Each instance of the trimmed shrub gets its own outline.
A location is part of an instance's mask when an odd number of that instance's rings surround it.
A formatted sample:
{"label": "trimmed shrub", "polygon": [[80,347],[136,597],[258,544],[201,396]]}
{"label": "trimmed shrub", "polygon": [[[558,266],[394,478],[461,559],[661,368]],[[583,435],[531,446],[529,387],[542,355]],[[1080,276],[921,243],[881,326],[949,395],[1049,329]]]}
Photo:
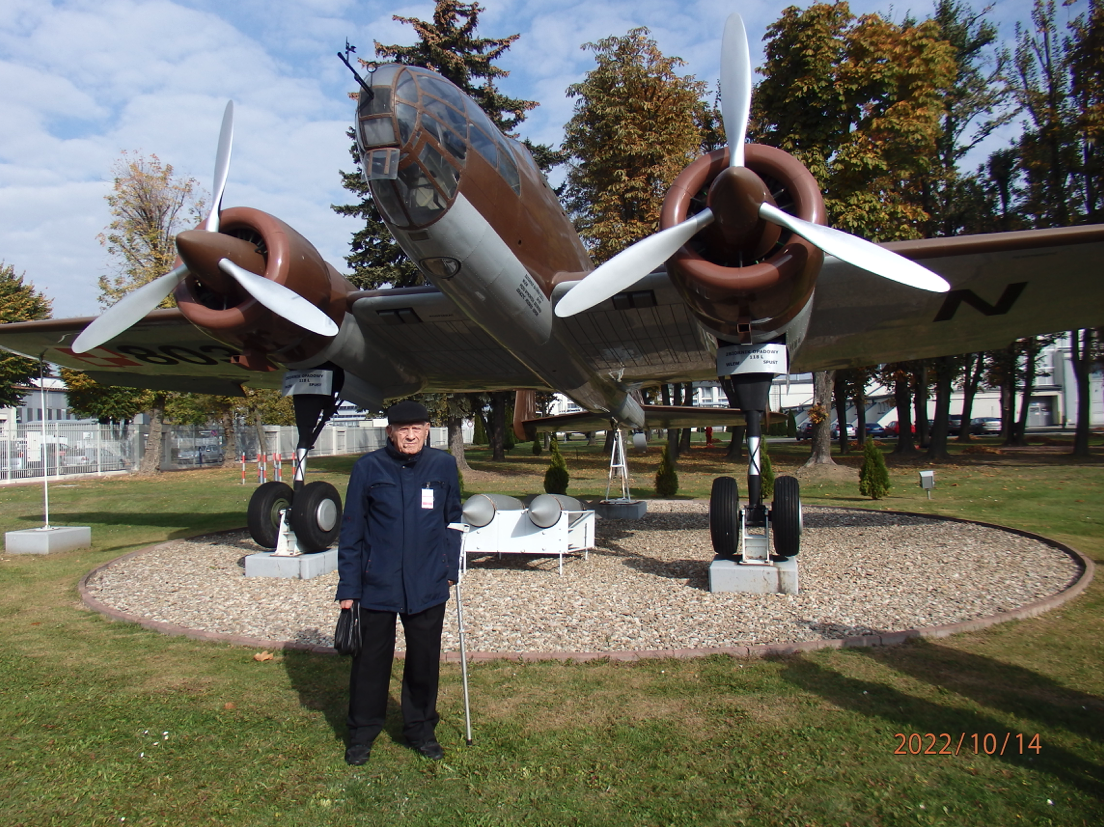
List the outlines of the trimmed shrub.
{"label": "trimmed shrub", "polygon": [[541,434],[536,434],[532,443],[531,452],[533,456],[540,456],[542,452],[541,438]]}
{"label": "trimmed shrub", "polygon": [[674,466],[670,461],[669,446],[665,444],[662,450],[662,458],[655,476],[655,488],[657,496],[665,498],[672,497],[677,494],[679,486],[678,476]]}
{"label": "trimmed shrub", "polygon": [[864,457],[859,478],[859,493],[876,500],[885,497],[889,492],[891,487],[890,480],[883,453],[879,449],[874,440],[867,440],[864,447]]}
{"label": "trimmed shrub", "polygon": [[554,434],[551,440],[550,456],[550,462],[544,478],[544,488],[546,493],[553,494],[566,494],[570,477],[563,457],[559,450],[557,438]]}
{"label": "trimmed shrub", "polygon": [[775,475],[769,455],[766,449],[766,440],[760,442],[760,450],[762,497],[764,502],[772,500],[774,495],[775,479]]}

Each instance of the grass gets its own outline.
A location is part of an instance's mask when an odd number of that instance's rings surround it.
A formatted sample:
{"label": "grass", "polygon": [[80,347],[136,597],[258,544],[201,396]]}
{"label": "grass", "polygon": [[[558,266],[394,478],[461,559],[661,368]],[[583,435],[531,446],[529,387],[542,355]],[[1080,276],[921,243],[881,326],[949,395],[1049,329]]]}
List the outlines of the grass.
{"label": "grass", "polygon": [[[1096,825],[1104,815],[1104,584],[1099,577],[1080,599],[1038,618],[935,642],[747,661],[722,656],[691,661],[480,663],[470,669],[476,744],[464,747],[459,669],[449,664],[443,672],[439,735],[449,754],[443,763],[428,762],[402,746],[398,717],[392,717],[368,764],[355,770],[341,762],[347,660],[290,651],[259,662],[250,649],[165,637],[129,624],[110,622],[79,605],[75,584],[88,570],[131,549],[162,540],[239,526],[249,491],[234,468],[171,474],[155,479],[68,480],[51,488],[51,523],[92,525],[94,549],[57,555],[0,558],[0,734],[0,824],[7,825],[467,825],[669,825],[724,824],[775,825]],[[1059,446],[1042,445],[1021,452],[962,454],[937,467],[933,501],[917,487],[917,462],[891,462],[892,492],[879,502],[858,498],[857,483],[823,482],[804,486],[805,503],[946,513],[1045,533],[1104,563],[1101,498],[1104,456],[1073,462]],[[533,458],[525,445],[500,464],[473,450],[467,489],[522,494],[539,491],[547,456]],[[717,450],[697,449],[680,461],[680,496],[706,497],[713,475],[744,475]],[[41,525],[41,486],[0,487],[0,525],[5,531]],[[599,450],[566,443],[573,495],[597,496],[605,493],[606,461]],[[637,493],[648,492],[659,451],[629,458]],[[352,457],[313,460],[314,478],[328,478],[342,488]],[[779,474],[797,467],[808,449],[775,442],[770,451]],[[957,749],[958,755],[909,754],[912,746]]]}

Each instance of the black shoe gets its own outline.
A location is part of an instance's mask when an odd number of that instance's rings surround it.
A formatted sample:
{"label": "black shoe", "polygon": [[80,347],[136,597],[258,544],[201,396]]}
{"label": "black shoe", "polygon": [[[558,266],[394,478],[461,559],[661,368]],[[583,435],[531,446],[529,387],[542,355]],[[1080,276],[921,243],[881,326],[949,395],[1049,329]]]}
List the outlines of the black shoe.
{"label": "black shoe", "polygon": [[345,760],[347,764],[355,766],[360,766],[364,764],[368,761],[372,747],[372,744],[350,744],[345,751]]}
{"label": "black shoe", "polygon": [[444,759],[444,751],[440,744],[434,739],[420,742],[410,742],[410,746],[421,755],[429,759],[437,761]]}

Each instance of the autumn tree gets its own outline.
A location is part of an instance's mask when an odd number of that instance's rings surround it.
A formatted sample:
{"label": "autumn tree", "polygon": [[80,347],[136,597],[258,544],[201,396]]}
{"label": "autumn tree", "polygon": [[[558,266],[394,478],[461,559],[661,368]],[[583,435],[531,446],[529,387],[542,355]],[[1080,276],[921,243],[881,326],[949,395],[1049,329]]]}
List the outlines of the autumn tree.
{"label": "autumn tree", "polygon": [[[934,21],[893,23],[873,14],[856,19],[845,2],[817,3],[803,9],[791,6],[768,28],[763,80],[755,87],[749,131],[752,140],[783,149],[802,161],[821,184],[830,225],[876,242],[920,237],[930,216],[923,206],[924,185],[938,165],[937,149],[946,110],[944,101],[956,78],[955,52]],[[809,462],[831,461],[826,432],[822,438],[817,429]],[[819,402],[827,407],[832,380],[817,374],[813,381],[826,388]]]}
{"label": "autumn tree", "polygon": [[679,75],[677,71],[685,63],[680,58],[663,56],[647,28],[639,27],[620,37],[609,37],[582,47],[594,53],[596,65],[581,82],[568,86],[567,95],[576,99],[573,116],[566,126],[562,149],[568,156],[566,200],[576,226],[596,261],[602,262],[656,230],[663,197],[676,176],[701,151],[704,84],[690,76]]}
{"label": "autumn tree", "polygon": [[[49,318],[51,313],[51,302],[31,284],[25,282],[25,273],[17,275],[12,265],[0,261],[0,323],[6,323],[37,320]],[[37,360],[20,356],[4,351],[0,356],[0,407],[18,406],[26,392],[18,390],[17,386],[25,386],[39,374],[39,364]]]}
{"label": "autumn tree", "polygon": [[[132,155],[125,151],[113,167],[113,190],[105,197],[113,220],[98,238],[114,261],[116,276],[100,276],[101,303],[109,307],[125,294],[170,271],[177,256],[174,240],[179,231],[196,226],[203,218],[204,203],[198,193],[198,183],[194,178],[178,179],[171,165],[163,165],[157,156]],[[161,305],[165,307],[172,306],[171,294]]]}
{"label": "autumn tree", "polygon": [[[126,294],[171,270],[176,257],[174,238],[179,231],[195,226],[203,219],[204,207],[195,179],[178,179],[171,165],[165,165],[155,156],[134,155],[124,151],[114,166],[112,191],[104,197],[110,207],[111,221],[99,238],[114,262],[116,275],[100,277],[101,303],[109,307]],[[116,421],[135,405],[142,405],[126,418],[131,418],[142,411],[150,415],[150,430],[139,469],[140,473],[155,473],[160,463],[162,424],[166,393],[104,386],[76,372],[67,372],[66,382],[72,400],[76,391],[81,410],[103,421]],[[163,301],[162,306],[172,306],[172,296]]]}

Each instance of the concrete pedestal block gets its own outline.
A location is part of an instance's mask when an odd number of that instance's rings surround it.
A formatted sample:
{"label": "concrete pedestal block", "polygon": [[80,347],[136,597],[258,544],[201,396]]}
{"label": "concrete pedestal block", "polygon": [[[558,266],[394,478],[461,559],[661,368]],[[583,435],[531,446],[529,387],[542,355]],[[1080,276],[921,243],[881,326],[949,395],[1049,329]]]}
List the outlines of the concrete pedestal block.
{"label": "concrete pedestal block", "polygon": [[798,569],[796,557],[764,565],[742,564],[727,558],[716,557],[710,565],[709,576],[709,587],[711,592],[738,592],[764,594],[782,593],[796,595],[798,591]]}
{"label": "concrete pedestal block", "polygon": [[329,573],[337,569],[338,553],[337,549],[329,549],[321,552],[290,557],[284,556],[275,556],[274,552],[263,552],[245,556],[245,577],[273,577],[309,579]]}
{"label": "concrete pedestal block", "polygon": [[14,531],[5,533],[5,552],[11,554],[47,554],[91,547],[91,527],[55,527]]}
{"label": "concrete pedestal block", "polygon": [[606,519],[640,519],[647,513],[647,501],[616,502],[608,501],[595,503],[594,509],[598,517]]}

